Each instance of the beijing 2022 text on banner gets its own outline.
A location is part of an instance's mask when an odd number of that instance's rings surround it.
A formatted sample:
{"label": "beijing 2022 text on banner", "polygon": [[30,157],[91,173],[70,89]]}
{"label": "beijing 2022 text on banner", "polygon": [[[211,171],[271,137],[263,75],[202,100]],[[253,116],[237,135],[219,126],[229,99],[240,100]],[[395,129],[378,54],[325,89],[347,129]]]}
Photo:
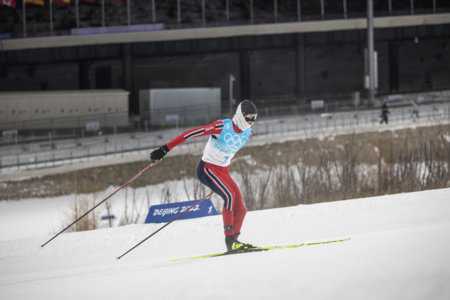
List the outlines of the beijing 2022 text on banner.
{"label": "beijing 2022 text on banner", "polygon": [[210,199],[202,199],[200,200],[196,200],[165,204],[153,205],[150,208],[148,214],[146,218],[145,223],[162,223],[169,222],[174,220],[189,219],[203,217],[208,216],[217,215],[218,213]]}

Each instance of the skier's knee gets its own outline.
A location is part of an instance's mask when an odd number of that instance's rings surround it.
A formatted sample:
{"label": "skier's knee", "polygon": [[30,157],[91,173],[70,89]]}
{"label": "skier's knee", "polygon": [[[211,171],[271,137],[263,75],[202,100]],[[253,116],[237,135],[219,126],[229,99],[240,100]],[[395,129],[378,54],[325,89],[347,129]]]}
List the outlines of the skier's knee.
{"label": "skier's knee", "polygon": [[243,217],[241,218],[245,217],[246,213],[247,215],[247,209],[245,205],[241,202],[241,206],[240,204],[238,209],[236,209],[240,212],[238,213]]}

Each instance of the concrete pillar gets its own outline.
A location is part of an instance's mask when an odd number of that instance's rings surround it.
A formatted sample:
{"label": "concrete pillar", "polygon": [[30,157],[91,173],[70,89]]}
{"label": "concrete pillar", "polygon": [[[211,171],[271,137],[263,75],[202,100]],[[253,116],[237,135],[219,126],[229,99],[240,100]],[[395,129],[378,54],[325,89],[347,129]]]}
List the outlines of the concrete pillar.
{"label": "concrete pillar", "polygon": [[375,56],[374,35],[374,25],[373,4],[373,0],[367,0],[367,38],[368,60],[368,64],[369,70],[368,68],[369,82],[368,88],[369,98],[369,104],[370,106],[374,104],[374,102],[376,91],[376,80],[377,82],[375,66],[376,60]]}

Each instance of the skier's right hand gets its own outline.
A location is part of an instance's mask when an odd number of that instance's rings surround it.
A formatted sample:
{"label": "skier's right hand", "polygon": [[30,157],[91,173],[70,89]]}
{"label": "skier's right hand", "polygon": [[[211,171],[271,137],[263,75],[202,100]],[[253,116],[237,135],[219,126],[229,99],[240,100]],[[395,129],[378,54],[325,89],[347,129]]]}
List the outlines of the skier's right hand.
{"label": "skier's right hand", "polygon": [[169,151],[169,148],[166,146],[168,145],[163,145],[161,146],[155,150],[151,152],[150,157],[151,160],[154,161],[158,161],[162,159]]}

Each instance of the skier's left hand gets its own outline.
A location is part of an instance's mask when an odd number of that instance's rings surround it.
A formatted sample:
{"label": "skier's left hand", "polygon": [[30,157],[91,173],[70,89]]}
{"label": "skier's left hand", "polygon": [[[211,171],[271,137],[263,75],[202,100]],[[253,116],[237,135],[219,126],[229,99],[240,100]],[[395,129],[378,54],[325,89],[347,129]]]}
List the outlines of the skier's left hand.
{"label": "skier's left hand", "polygon": [[161,146],[155,150],[151,152],[150,157],[151,160],[154,161],[158,161],[162,159],[169,151],[168,147],[165,145],[163,145]]}

